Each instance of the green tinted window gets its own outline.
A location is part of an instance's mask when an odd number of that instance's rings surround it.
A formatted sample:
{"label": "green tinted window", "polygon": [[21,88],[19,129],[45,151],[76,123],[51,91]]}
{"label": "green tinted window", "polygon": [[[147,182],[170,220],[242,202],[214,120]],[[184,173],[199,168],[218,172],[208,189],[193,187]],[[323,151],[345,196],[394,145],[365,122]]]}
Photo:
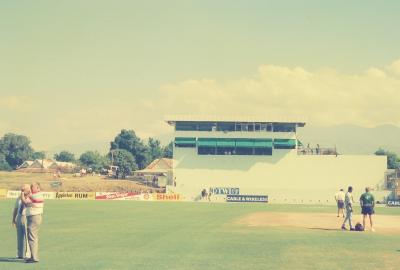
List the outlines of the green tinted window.
{"label": "green tinted window", "polygon": [[198,141],[198,146],[207,147],[216,147],[217,143],[217,139],[211,138],[199,138]]}
{"label": "green tinted window", "polygon": [[218,139],[217,142],[217,147],[221,146],[222,147],[235,147],[235,140],[233,139]]}
{"label": "green tinted window", "polygon": [[294,139],[274,139],[274,148],[279,149],[294,149],[296,146],[296,140]]}
{"label": "green tinted window", "polygon": [[254,142],[254,147],[257,148],[272,148],[272,139],[255,139]]}
{"label": "green tinted window", "polygon": [[220,131],[235,131],[235,123],[233,122],[220,122],[222,123],[217,123],[217,130]]}
{"label": "green tinted window", "polygon": [[176,137],[174,143],[175,141],[175,146],[182,147],[195,147],[196,145],[196,138],[188,137]]}
{"label": "green tinted window", "polygon": [[254,140],[250,139],[236,139],[236,147],[239,148],[253,148],[254,146]]}
{"label": "green tinted window", "polygon": [[176,129],[178,131],[194,131],[198,130],[198,124],[195,122],[176,122],[175,130]]}
{"label": "green tinted window", "polygon": [[273,123],[273,132],[296,132],[296,124],[294,123]]}

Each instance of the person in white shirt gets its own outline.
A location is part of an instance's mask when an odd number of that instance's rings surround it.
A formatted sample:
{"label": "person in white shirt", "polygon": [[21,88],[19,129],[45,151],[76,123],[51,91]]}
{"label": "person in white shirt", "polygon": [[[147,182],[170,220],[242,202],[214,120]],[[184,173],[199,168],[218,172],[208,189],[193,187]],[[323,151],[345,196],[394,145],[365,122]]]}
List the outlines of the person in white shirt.
{"label": "person in white shirt", "polygon": [[39,230],[41,226],[42,220],[44,202],[43,198],[43,194],[40,190],[40,187],[38,183],[31,183],[31,192],[26,196],[25,194],[21,194],[21,201],[25,204],[27,208],[26,212],[27,220],[27,225],[28,241],[31,252],[31,257],[26,260],[26,263],[35,263],[39,262]]}
{"label": "person in white shirt", "polygon": [[348,187],[348,191],[345,195],[345,202],[346,212],[346,216],[344,220],[341,228],[343,229],[341,230],[346,230],[346,226],[345,225],[348,220],[349,224],[350,230],[354,230],[354,229],[351,222],[353,210],[353,204],[354,202],[352,193],[353,189],[352,186],[350,186]]}
{"label": "person in white shirt", "polygon": [[344,206],[345,194],[343,190],[344,189],[340,189],[340,191],[335,194],[335,199],[337,203],[337,209],[338,207],[337,213],[337,217],[341,216],[340,215],[340,213],[343,217],[343,218],[345,217],[344,212]]}
{"label": "person in white shirt", "polygon": [[[19,196],[16,200],[14,209],[13,213],[12,222],[13,227],[15,227],[17,231],[17,258],[19,259],[30,258],[30,250],[27,239],[27,228],[26,211],[26,207]],[[27,195],[30,191],[30,186],[26,184],[26,185],[21,186],[21,192]]]}

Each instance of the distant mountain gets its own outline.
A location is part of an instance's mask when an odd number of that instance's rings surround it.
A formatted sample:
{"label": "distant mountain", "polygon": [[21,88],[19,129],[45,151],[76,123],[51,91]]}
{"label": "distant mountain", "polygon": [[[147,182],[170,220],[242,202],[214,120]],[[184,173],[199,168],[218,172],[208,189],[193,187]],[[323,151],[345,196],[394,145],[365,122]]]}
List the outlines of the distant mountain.
{"label": "distant mountain", "polygon": [[373,154],[377,149],[382,148],[386,150],[392,151],[400,155],[400,127],[392,125],[383,125],[372,128],[367,128],[354,125],[340,125],[329,127],[325,127],[309,126],[307,125],[303,128],[298,128],[298,136],[300,140],[306,146],[309,142],[311,147],[315,147],[317,143],[322,147],[336,147],[339,153],[344,154]]}

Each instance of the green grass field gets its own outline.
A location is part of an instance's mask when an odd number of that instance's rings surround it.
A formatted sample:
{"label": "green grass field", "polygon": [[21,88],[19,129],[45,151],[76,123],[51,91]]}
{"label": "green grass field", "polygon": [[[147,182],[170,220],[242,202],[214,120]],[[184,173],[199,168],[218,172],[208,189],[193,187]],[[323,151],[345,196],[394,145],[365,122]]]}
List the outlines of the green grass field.
{"label": "green grass field", "polygon": [[[329,207],[253,204],[220,204],[167,202],[105,201],[46,201],[44,221],[40,234],[40,250],[41,262],[35,265],[6,261],[16,253],[15,232],[11,225],[12,200],[2,200],[0,204],[0,269],[8,270],[29,269],[51,270],[92,269],[209,269],[392,269],[399,269],[400,259],[400,234],[365,233],[317,230],[294,228],[248,227],[234,222],[248,214],[264,211],[279,212],[327,212],[335,213],[335,207]],[[400,215],[400,208],[380,208],[379,214]]]}

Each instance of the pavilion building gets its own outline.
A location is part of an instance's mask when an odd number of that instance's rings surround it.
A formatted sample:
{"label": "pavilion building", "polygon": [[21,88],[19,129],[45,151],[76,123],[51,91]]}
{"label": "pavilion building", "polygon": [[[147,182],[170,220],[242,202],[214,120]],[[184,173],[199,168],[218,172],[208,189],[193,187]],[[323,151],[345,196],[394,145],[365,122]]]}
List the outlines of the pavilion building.
{"label": "pavilion building", "polygon": [[284,203],[334,203],[334,194],[341,188],[346,190],[349,185],[354,187],[355,198],[362,193],[366,186],[372,187],[378,194],[377,199],[385,195],[387,191],[379,192],[383,184],[386,167],[386,157],[373,155],[344,155],[338,154],[335,148],[317,148],[311,149],[303,145],[297,138],[297,129],[305,127],[305,121],[294,119],[268,119],[253,117],[184,116],[170,116],[165,121],[174,128],[173,171],[173,179],[167,187],[168,191],[182,194],[187,200],[197,200],[202,190],[213,193],[213,198],[223,200],[230,195],[257,196],[268,196],[269,202]]}

